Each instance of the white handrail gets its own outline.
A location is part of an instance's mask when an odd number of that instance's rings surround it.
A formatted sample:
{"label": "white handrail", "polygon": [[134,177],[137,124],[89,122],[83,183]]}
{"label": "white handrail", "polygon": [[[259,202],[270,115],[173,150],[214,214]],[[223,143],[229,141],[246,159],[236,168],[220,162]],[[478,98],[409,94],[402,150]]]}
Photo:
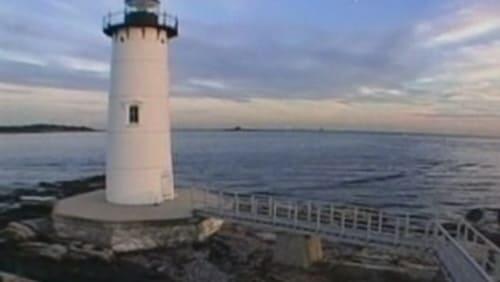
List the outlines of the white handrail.
{"label": "white handrail", "polygon": [[[485,281],[493,281],[489,275],[478,263],[466,250],[465,248],[458,243],[448,231],[444,227],[441,223],[437,223],[437,231],[435,244],[436,250],[438,253],[443,250],[447,246],[440,246],[444,243],[450,242],[453,248],[454,255],[460,256],[466,261],[461,263],[457,266],[453,266],[454,271],[461,271],[461,276],[456,279],[463,279],[464,274],[468,276],[467,279],[475,279],[473,280],[459,280],[464,282]],[[452,260],[456,260],[460,257],[452,257],[448,255],[443,255],[442,262],[445,264]],[[466,273],[463,273],[464,268],[468,265],[473,267],[472,268],[468,267]],[[470,271],[474,271],[478,276],[474,276],[474,273]]]}
{"label": "white handrail", "polygon": [[[293,232],[315,234],[334,240],[344,240],[349,243],[370,244],[396,247],[419,248],[423,250],[433,249],[452,282],[491,282],[495,281],[492,277],[498,274],[497,260],[500,256],[500,249],[470,224],[463,220],[458,223],[455,234],[445,228],[444,224],[434,218],[426,219],[417,215],[389,213],[373,209],[368,209],[322,201],[314,201],[255,194],[241,194],[237,192],[214,190],[208,189],[203,190],[204,194],[201,212],[205,211],[212,216],[219,216],[242,223],[266,225],[275,228],[289,230]],[[474,258],[467,250],[469,242],[487,248],[486,256],[479,260]],[[212,197],[217,197],[216,201],[206,200]],[[494,253],[494,260],[489,256]]]}

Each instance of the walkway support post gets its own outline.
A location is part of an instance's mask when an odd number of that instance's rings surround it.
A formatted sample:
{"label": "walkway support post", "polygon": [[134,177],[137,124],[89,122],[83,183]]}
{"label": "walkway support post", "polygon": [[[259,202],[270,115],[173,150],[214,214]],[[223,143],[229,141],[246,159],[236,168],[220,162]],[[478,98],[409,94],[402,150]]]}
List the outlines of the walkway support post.
{"label": "walkway support post", "polygon": [[357,223],[358,217],[358,208],[356,208],[358,207],[354,208],[353,219],[353,229],[357,229],[358,221]]}
{"label": "walkway support post", "polygon": [[297,228],[298,220],[299,207],[297,203],[295,203],[294,221],[294,226],[295,230]]}
{"label": "walkway support post", "polygon": [[235,203],[235,209],[236,215],[239,215],[239,208],[240,204],[239,202],[240,198],[239,200],[239,195],[238,193],[234,193]]}
{"label": "walkway support post", "polygon": [[394,243],[398,243],[399,242],[400,232],[400,218],[398,218],[400,217],[396,218],[395,229],[394,239]]}
{"label": "walkway support post", "polygon": [[345,232],[345,211],[341,211],[341,234],[344,234]]}
{"label": "walkway support post", "polygon": [[323,260],[323,251],[320,237],[316,236],[300,235],[285,233],[278,233],[277,240],[274,250],[274,254],[273,259],[276,263],[296,267],[305,268],[307,269],[315,263]]}
{"label": "walkway support post", "polygon": [[312,205],[311,201],[308,201],[307,206],[307,221],[310,222],[311,220],[311,215]]}
{"label": "walkway support post", "polygon": [[268,199],[268,214],[271,218],[272,217],[273,209],[273,199],[271,195]]}
{"label": "walkway support post", "polygon": [[219,193],[218,200],[218,204],[219,212],[223,212],[223,194],[222,190],[219,190],[218,195]]}
{"label": "walkway support post", "polygon": [[319,205],[317,208],[316,224],[316,231],[319,231],[321,223],[321,208]]}
{"label": "walkway support post", "polygon": [[381,233],[383,232],[383,215],[382,211],[380,211],[378,217],[378,232]]}
{"label": "walkway support post", "polygon": [[405,227],[405,237],[409,237],[410,227],[411,219],[409,214],[406,214]]}
{"label": "walkway support post", "polygon": [[330,225],[333,225],[334,223],[335,208],[333,204],[331,204],[330,207]]}

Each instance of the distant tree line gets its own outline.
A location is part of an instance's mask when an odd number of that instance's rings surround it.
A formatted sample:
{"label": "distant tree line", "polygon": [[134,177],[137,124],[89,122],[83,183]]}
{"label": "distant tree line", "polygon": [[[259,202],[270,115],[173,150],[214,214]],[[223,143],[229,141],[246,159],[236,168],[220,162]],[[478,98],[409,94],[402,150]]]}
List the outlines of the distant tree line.
{"label": "distant tree line", "polygon": [[31,124],[33,125],[11,126],[0,126],[0,133],[37,133],[58,132],[91,132],[96,130],[89,127],[81,126],[53,125],[55,124]]}

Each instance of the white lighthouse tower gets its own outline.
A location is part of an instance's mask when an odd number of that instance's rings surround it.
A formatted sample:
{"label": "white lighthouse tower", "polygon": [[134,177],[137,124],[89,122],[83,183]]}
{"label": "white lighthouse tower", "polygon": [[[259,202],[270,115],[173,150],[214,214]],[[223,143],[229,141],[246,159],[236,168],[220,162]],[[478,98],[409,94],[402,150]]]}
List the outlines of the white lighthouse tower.
{"label": "white lighthouse tower", "polygon": [[113,47],[109,107],[109,119],[107,147],[106,182],[105,190],[98,190],[78,195],[58,201],[53,209],[52,216],[54,229],[59,237],[72,239],[111,249],[117,252],[125,252],[154,249],[160,247],[168,247],[203,240],[215,233],[222,225],[222,221],[199,216],[194,213],[195,199],[216,200],[195,189],[179,189],[174,195],[174,184],[172,166],[169,105],[168,41],[178,35],[178,19],[159,12],[160,0],[125,0],[126,9],[122,12],[110,14],[104,18],[104,33],[111,38]]}
{"label": "white lighthouse tower", "polygon": [[160,0],[125,0],[125,12],[117,17],[113,13],[105,18],[104,33],[112,39],[111,83],[109,101],[106,176],[106,198],[109,203],[124,205],[149,205],[158,204],[174,198],[174,186],[172,162],[169,103],[168,41],[178,35],[178,19],[160,12]]}

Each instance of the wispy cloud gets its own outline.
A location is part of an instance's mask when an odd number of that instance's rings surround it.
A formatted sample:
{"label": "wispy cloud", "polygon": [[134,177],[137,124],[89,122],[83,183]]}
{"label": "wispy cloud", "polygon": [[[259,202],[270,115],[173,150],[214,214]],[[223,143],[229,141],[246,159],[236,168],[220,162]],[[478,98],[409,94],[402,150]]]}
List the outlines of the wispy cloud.
{"label": "wispy cloud", "polygon": [[484,19],[474,22],[465,24],[461,27],[455,28],[444,32],[433,37],[427,42],[426,41],[426,46],[431,47],[441,46],[447,44],[460,43],[486,35],[492,32],[499,31],[500,29],[500,19],[496,18],[492,18],[488,19]]}
{"label": "wispy cloud", "polygon": [[102,128],[106,113],[107,96],[104,92],[88,91],[79,91],[60,88],[38,87],[0,83],[0,104],[4,106],[0,114],[0,119],[3,124],[36,123],[42,121],[61,123],[80,124],[86,124]]}
{"label": "wispy cloud", "polygon": [[228,87],[223,81],[211,79],[196,78],[192,78],[187,82],[192,86],[211,89],[218,90],[223,90],[228,88]]}
{"label": "wispy cloud", "polygon": [[71,70],[98,73],[97,74],[107,77],[110,71],[110,67],[108,62],[102,62],[94,59],[90,59],[75,57],[66,56],[62,56],[57,58],[56,57],[56,61],[62,65],[62,66]]}
{"label": "wispy cloud", "polygon": [[44,66],[48,63],[42,59],[31,54],[18,51],[14,51],[10,50],[0,49],[0,60],[9,61],[11,62],[25,64],[39,66]]}
{"label": "wispy cloud", "polygon": [[490,1],[481,1],[473,2],[471,1],[469,6],[459,8],[437,19],[423,21],[416,26],[416,31],[424,36],[423,46],[432,48],[444,46],[452,44],[462,44],[488,36],[500,33],[500,20],[497,13],[500,12],[500,6]]}

